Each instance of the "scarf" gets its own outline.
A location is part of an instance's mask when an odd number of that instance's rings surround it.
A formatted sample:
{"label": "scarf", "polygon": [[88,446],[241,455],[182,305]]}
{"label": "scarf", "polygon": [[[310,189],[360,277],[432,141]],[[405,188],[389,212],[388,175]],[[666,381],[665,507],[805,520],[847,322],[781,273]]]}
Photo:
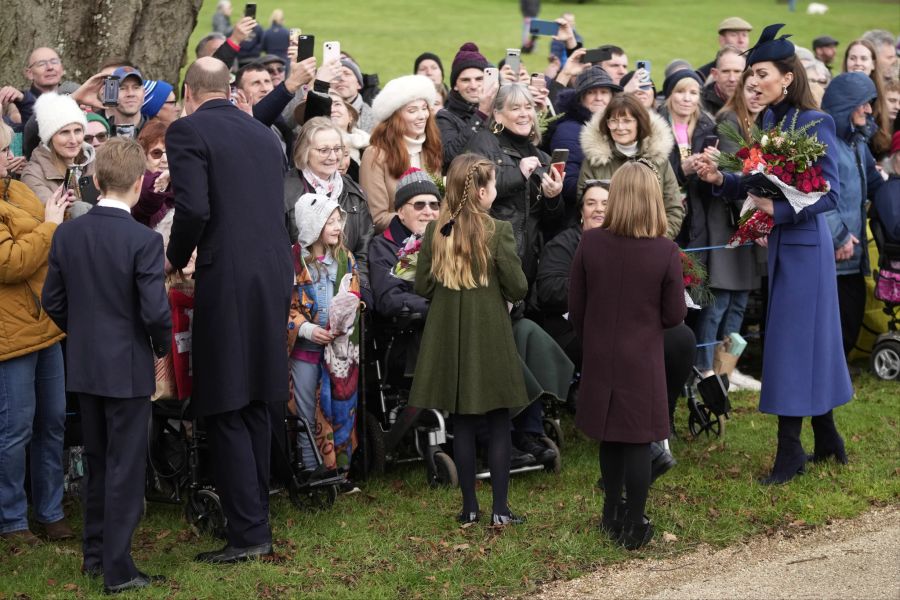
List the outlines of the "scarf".
{"label": "scarf", "polygon": [[344,182],[342,177],[339,171],[335,171],[329,179],[323,179],[314,174],[309,168],[303,168],[302,173],[304,178],[312,187],[316,193],[325,195],[335,200],[340,198],[343,190]]}
{"label": "scarf", "polygon": [[412,138],[404,135],[403,137],[410,157],[410,167],[422,168],[421,155],[422,148],[426,138],[424,134],[423,134],[417,138]]}

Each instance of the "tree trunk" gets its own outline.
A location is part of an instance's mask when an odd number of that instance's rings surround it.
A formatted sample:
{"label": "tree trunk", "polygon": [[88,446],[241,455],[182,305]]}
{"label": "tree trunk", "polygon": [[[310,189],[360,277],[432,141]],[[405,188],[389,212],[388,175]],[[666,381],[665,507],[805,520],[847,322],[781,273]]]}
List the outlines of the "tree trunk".
{"label": "tree trunk", "polygon": [[164,79],[177,87],[179,72],[185,60],[187,43],[196,23],[202,0],[0,0],[0,85],[12,84],[20,87],[26,83],[23,72],[28,55],[35,48],[44,46],[54,48],[61,56],[66,73],[63,79],[82,82],[98,71],[101,64],[112,58],[123,58],[133,62],[147,79]]}

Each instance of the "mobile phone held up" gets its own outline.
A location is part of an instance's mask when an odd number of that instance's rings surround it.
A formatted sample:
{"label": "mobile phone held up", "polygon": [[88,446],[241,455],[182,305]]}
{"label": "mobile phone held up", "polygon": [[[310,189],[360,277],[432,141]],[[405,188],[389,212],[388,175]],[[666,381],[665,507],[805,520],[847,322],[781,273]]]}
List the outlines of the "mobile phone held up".
{"label": "mobile phone held up", "polygon": [[564,175],[565,165],[568,159],[569,153],[568,149],[562,148],[564,149],[553,149],[551,157],[551,167],[557,171],[562,178]]}
{"label": "mobile phone held up", "polygon": [[520,56],[521,50],[517,48],[511,48],[507,50],[505,61],[505,64],[510,67],[516,80],[518,80],[521,62]]}
{"label": "mobile phone held up", "polygon": [[257,3],[246,3],[244,10],[244,16],[256,19],[257,9]]}
{"label": "mobile phone held up", "polygon": [[104,107],[113,107],[118,105],[118,98],[120,81],[118,77],[110,76],[103,79],[103,86],[101,92],[101,101]]}
{"label": "mobile phone held up", "polygon": [[636,70],[644,69],[644,73],[640,80],[641,88],[647,88],[652,87],[651,76],[652,63],[648,60],[640,60],[636,62]]}
{"label": "mobile phone held up", "polygon": [[560,25],[554,21],[551,21],[532,19],[530,23],[529,30],[530,34],[534,35],[549,36],[554,36],[558,34]]}
{"label": "mobile phone held up", "polygon": [[315,36],[311,35],[298,35],[297,40],[298,50],[296,60],[298,63],[314,56],[314,52]]}
{"label": "mobile phone held up", "polygon": [[340,41],[326,41],[323,45],[323,64],[336,60],[340,60],[341,54],[340,45]]}
{"label": "mobile phone held up", "polygon": [[493,80],[499,83],[499,70],[494,67],[488,67],[484,69],[484,80],[486,81]]}

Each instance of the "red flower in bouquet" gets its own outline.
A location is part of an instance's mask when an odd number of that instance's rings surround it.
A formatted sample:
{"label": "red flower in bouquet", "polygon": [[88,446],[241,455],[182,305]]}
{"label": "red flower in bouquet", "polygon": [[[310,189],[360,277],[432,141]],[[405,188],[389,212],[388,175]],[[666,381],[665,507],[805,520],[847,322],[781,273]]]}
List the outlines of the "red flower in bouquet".
{"label": "red flower in bouquet", "polygon": [[680,251],[680,255],[682,266],[683,278],[683,282],[687,296],[691,301],[688,305],[694,304],[698,308],[709,303],[712,299],[712,295],[707,284],[707,273],[704,265],[699,261],[695,260],[684,251]]}
{"label": "red flower in bouquet", "polygon": [[[732,123],[724,122],[719,127],[719,131],[727,138],[739,144],[739,150],[733,154],[723,153],[719,155],[718,165],[730,171],[740,171],[748,179],[757,182],[778,201],[788,201],[796,213],[814,203],[830,189],[830,185],[822,176],[821,166],[813,164],[825,154],[826,146],[807,131],[817,124],[818,120],[796,129],[796,112],[788,130],[784,128],[784,121],[765,132],[754,126],[749,141],[745,140],[742,135]],[[726,246],[732,248],[768,235],[774,226],[774,218],[757,209],[749,197],[744,205],[737,230]]]}

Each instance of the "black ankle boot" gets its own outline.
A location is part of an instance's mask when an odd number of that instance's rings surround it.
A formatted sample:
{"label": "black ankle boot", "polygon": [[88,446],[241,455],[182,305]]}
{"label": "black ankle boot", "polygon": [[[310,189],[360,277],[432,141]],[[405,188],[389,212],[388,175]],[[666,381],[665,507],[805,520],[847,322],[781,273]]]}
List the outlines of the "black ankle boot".
{"label": "black ankle boot", "polygon": [[599,527],[600,531],[604,533],[608,538],[614,541],[618,541],[622,534],[624,526],[624,520],[626,509],[626,504],[624,499],[613,508],[611,516],[603,516]]}
{"label": "black ankle boot", "polygon": [[629,550],[635,550],[649,543],[652,538],[654,530],[652,522],[645,515],[639,523],[625,522],[619,542],[623,547]]}
{"label": "black ankle boot", "polygon": [[774,464],[771,473],[766,477],[760,479],[760,483],[764,485],[782,484],[805,472],[806,454],[799,439],[802,426],[802,417],[791,417],[779,416],[778,435],[778,445]]}

